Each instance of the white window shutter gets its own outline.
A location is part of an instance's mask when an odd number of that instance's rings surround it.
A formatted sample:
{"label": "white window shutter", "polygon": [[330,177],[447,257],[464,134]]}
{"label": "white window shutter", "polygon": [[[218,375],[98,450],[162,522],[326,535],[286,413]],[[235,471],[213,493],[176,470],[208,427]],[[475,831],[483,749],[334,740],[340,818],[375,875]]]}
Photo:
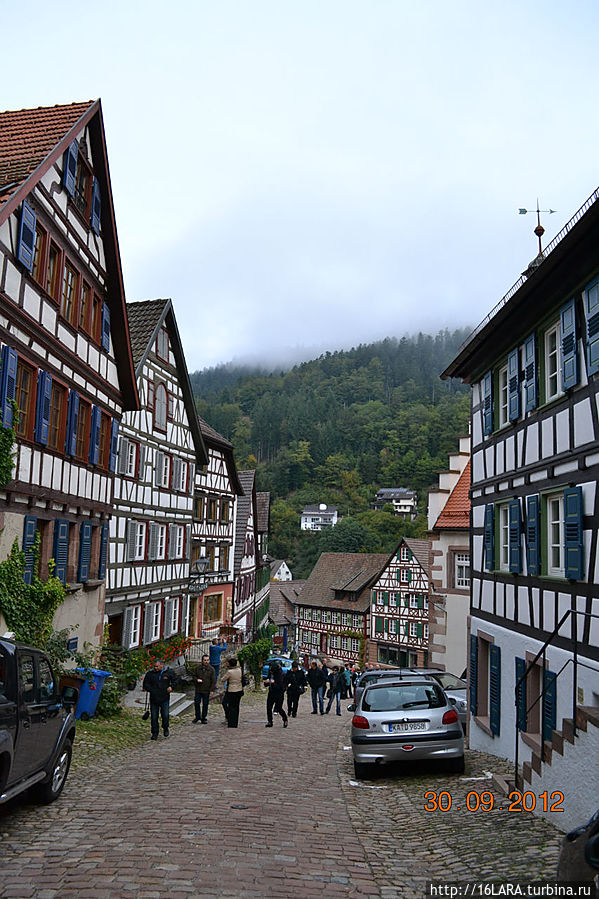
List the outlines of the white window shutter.
{"label": "white window shutter", "polygon": [[122,644],[125,649],[129,649],[131,646],[133,609],[131,606],[125,609],[123,616]]}
{"label": "white window shutter", "polygon": [[151,642],[152,622],[152,604],[147,601],[144,605],[144,619],[143,640],[144,646]]}
{"label": "white window shutter", "polygon": [[155,486],[161,486],[162,482],[164,466],[164,454],[158,450],[156,453],[155,476]]}
{"label": "white window shutter", "polygon": [[129,521],[127,524],[127,533],[126,556],[126,561],[131,561],[135,559],[136,551],[137,525],[138,526],[136,521]]}
{"label": "white window shutter", "polygon": [[172,483],[175,490],[180,491],[181,475],[181,467],[182,461],[179,457],[174,457],[172,461],[173,469]]}
{"label": "white window shutter", "polygon": [[189,595],[182,596],[180,618],[179,631],[186,636],[188,635],[188,625],[189,603]]}
{"label": "white window shutter", "polygon": [[184,558],[189,560],[191,552],[191,525],[189,524],[185,526],[186,528],[185,537]]}
{"label": "white window shutter", "polygon": [[172,635],[172,615],[173,599],[165,599],[164,608],[164,637],[167,638]]}
{"label": "white window shutter", "polygon": [[158,539],[159,525],[153,522],[150,522],[149,527],[148,554],[148,558],[154,561],[157,557]]}
{"label": "white window shutter", "polygon": [[146,444],[139,444],[138,449],[138,479],[143,482],[145,481],[145,471],[146,449]]}
{"label": "white window shutter", "polygon": [[189,476],[188,491],[193,495],[194,491],[195,481],[195,473],[196,467],[194,463],[189,463]]}
{"label": "white window shutter", "polygon": [[178,533],[176,525],[172,524],[168,526],[168,559],[174,559],[176,554],[177,534]]}
{"label": "white window shutter", "polygon": [[129,442],[126,437],[122,437],[119,439],[118,462],[117,473],[123,475],[127,472],[127,466],[129,447]]}

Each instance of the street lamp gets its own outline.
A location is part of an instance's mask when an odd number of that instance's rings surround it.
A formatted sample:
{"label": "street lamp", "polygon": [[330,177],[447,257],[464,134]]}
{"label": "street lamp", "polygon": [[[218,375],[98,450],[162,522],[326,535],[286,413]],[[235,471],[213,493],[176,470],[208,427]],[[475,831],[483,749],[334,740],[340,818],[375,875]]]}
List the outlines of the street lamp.
{"label": "street lamp", "polygon": [[190,574],[188,584],[188,596],[200,597],[206,588],[206,573],[210,564],[209,558],[205,557],[200,557],[190,565]]}

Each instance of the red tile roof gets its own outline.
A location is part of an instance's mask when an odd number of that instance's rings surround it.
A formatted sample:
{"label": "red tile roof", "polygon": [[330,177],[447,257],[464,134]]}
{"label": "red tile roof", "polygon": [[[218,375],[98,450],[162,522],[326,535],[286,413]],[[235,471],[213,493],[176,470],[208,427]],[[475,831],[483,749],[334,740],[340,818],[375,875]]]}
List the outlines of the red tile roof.
{"label": "red tile roof", "polygon": [[469,527],[470,521],[470,510],[471,506],[469,493],[470,487],[470,477],[471,465],[469,460],[456,485],[450,495],[445,505],[434,526],[436,528],[464,529]]}
{"label": "red tile roof", "polygon": [[74,126],[96,101],[88,101],[83,103],[0,112],[0,206],[8,200],[26,178],[30,176],[69,131]]}

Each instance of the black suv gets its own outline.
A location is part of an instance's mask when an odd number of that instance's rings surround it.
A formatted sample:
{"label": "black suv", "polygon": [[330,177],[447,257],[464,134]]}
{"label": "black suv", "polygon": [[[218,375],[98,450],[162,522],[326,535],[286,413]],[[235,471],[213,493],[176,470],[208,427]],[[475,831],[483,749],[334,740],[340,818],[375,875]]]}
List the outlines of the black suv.
{"label": "black suv", "polygon": [[64,786],[70,765],[75,726],[72,707],[77,702],[78,690],[66,686],[60,694],[49,659],[42,651],[2,638],[0,642],[0,805],[33,786],[40,801],[51,802],[59,796]]}

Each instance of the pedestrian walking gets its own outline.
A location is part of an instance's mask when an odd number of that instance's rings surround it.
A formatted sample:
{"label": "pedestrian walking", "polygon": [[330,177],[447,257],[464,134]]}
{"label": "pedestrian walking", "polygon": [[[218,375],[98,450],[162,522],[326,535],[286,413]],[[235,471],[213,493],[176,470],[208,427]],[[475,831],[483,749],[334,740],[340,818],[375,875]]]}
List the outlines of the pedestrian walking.
{"label": "pedestrian walking", "polygon": [[311,689],[312,706],[313,706],[312,714],[318,714],[318,709],[323,716],[324,712],[324,701],[325,675],[322,668],[318,668],[316,661],[312,661],[307,674],[307,679]]}
{"label": "pedestrian walking", "polygon": [[150,704],[151,740],[157,740],[159,732],[159,715],[161,719],[164,737],[169,737],[169,707],[170,697],[176,677],[173,671],[165,666],[163,660],[156,659],[152,668],[145,675],[142,686],[143,690],[149,694]]}
{"label": "pedestrian walking", "polygon": [[287,690],[287,709],[288,715],[294,718],[297,717],[297,713],[300,696],[305,692],[306,684],[306,677],[303,670],[300,669],[297,661],[293,661],[291,670],[288,673],[285,679],[285,683]]}
{"label": "pedestrian walking", "polygon": [[213,639],[211,644],[209,647],[209,664],[213,667],[217,682],[219,676],[221,661],[221,654],[226,651],[227,645],[223,638],[220,642],[216,639]]}
{"label": "pedestrian walking", "polygon": [[345,666],[341,669],[343,674],[345,683],[345,688],[342,694],[342,699],[352,698],[353,693],[352,689],[351,678],[351,672],[349,666]]}
{"label": "pedestrian walking", "polygon": [[223,699],[223,707],[228,727],[233,729],[238,727],[240,701],[243,694],[243,674],[236,657],[232,657],[227,660],[228,669],[224,672],[225,686],[225,691]]}
{"label": "pedestrian walking", "polygon": [[207,723],[207,718],[210,696],[214,691],[216,684],[216,675],[214,669],[209,663],[209,656],[204,655],[199,666],[194,671],[193,676],[195,691],[194,701],[195,707],[195,717],[193,723]]}
{"label": "pedestrian walking", "polygon": [[285,682],[280,663],[275,661],[269,667],[267,683],[269,687],[267,698],[267,722],[266,727],[273,727],[273,709],[281,716],[284,728],[288,727],[288,718],[283,707],[283,703],[285,687]]}
{"label": "pedestrian walking", "polygon": [[338,666],[333,666],[332,673],[330,678],[329,701],[326,710],[326,714],[329,714],[334,698],[336,701],[336,714],[341,716],[341,707],[340,703],[341,697],[341,693],[345,683],[345,679]]}

